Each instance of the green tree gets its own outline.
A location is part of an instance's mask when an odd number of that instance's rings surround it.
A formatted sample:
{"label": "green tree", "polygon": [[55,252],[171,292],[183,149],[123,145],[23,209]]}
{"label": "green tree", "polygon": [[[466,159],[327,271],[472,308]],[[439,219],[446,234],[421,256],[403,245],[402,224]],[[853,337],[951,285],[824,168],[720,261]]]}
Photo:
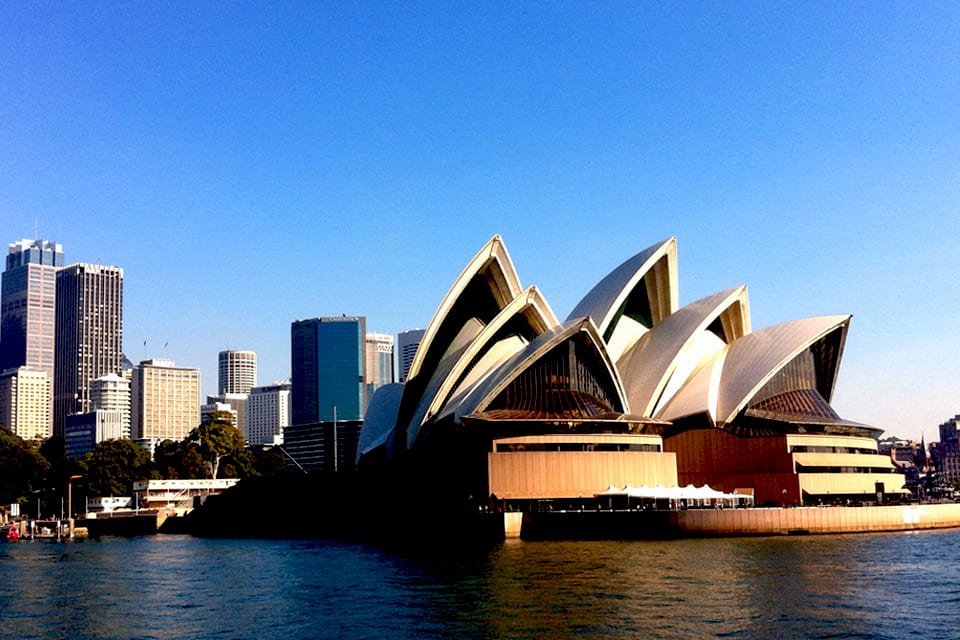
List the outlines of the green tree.
{"label": "green tree", "polygon": [[259,475],[255,469],[254,458],[250,450],[244,449],[224,456],[221,461],[218,473],[218,476],[222,478],[238,478],[242,479]]}
{"label": "green tree", "polygon": [[84,476],[86,471],[82,461],[67,457],[65,450],[65,443],[62,437],[52,436],[41,444],[39,450],[41,455],[47,463],[47,471],[42,484],[45,504],[55,511],[59,508],[60,501],[66,497],[69,478],[76,475]]}
{"label": "green tree", "polygon": [[130,495],[133,482],[155,478],[159,475],[154,468],[149,453],[129,440],[109,440],[98,443],[92,451],[86,454],[83,460],[86,467],[86,483],[89,495],[96,496]]}
{"label": "green tree", "polygon": [[195,445],[210,477],[217,478],[221,460],[230,455],[239,461],[238,455],[245,451],[245,442],[243,436],[238,429],[232,426],[232,417],[229,413],[221,412],[213,412],[208,419],[196,428],[192,430],[186,439],[187,443]]}
{"label": "green tree", "polygon": [[181,442],[166,439],[157,444],[154,453],[154,463],[162,479],[178,479],[186,476],[181,475],[183,463],[183,447]]}
{"label": "green tree", "polygon": [[254,471],[256,475],[269,476],[274,476],[284,473],[286,469],[286,459],[283,453],[277,447],[272,448],[252,453]]}
{"label": "green tree", "polygon": [[200,452],[198,444],[194,442],[184,441],[180,443],[181,449],[180,478],[197,478],[206,477],[208,473],[207,466]]}
{"label": "green tree", "polygon": [[45,476],[49,473],[49,464],[39,453],[36,448],[5,428],[0,428],[0,504],[8,504],[16,502],[22,502],[32,497],[29,495],[43,486]]}

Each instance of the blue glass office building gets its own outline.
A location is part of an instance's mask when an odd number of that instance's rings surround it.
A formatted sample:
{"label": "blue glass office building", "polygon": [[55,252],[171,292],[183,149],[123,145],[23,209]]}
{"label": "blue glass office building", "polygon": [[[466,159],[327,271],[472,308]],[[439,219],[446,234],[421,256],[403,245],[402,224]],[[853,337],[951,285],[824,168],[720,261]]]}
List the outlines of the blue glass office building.
{"label": "blue glass office building", "polygon": [[337,420],[363,420],[365,378],[364,359],[365,317],[344,316],[293,321],[291,328],[291,424],[297,425],[333,421],[335,406]]}

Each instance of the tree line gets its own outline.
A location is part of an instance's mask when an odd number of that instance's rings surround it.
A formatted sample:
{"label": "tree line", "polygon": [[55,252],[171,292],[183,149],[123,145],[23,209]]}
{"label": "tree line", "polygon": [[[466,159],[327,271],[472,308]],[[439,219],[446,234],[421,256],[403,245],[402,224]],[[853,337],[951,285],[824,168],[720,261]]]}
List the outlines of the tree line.
{"label": "tree line", "polygon": [[67,456],[64,439],[56,435],[41,442],[27,441],[0,426],[0,505],[22,504],[22,512],[36,515],[38,507],[43,515],[60,513],[68,484],[72,484],[75,511],[81,511],[85,496],[131,496],[133,482],[154,479],[221,478],[243,478],[282,473],[285,465],[282,453],[276,450],[254,451],[246,447],[242,433],[230,424],[231,417],[229,413],[215,412],[180,441],[164,440],[157,444],[152,459],[150,453],[130,440],[109,440],[98,443],[93,450],[78,459]]}

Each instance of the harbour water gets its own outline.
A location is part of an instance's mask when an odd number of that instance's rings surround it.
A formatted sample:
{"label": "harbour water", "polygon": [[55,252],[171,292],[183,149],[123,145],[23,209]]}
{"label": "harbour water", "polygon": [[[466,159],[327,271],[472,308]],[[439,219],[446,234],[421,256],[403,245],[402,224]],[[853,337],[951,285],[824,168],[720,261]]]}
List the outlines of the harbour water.
{"label": "harbour water", "polygon": [[230,638],[262,640],[312,638],[784,638],[960,638],[960,530],[912,533],[626,542],[506,542],[488,549],[459,549],[424,551],[397,550],[331,541],[227,540],[165,535],[65,543],[24,542],[0,545],[0,637],[22,638],[122,639],[133,638]]}

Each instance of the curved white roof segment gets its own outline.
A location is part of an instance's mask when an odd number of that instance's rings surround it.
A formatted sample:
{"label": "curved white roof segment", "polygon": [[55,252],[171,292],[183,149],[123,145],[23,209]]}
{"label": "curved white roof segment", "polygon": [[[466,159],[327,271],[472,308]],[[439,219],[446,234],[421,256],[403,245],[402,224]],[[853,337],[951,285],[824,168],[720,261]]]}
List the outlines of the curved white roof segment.
{"label": "curved white roof segment", "polygon": [[[750,332],[749,306],[746,287],[741,285],[706,297],[683,307],[669,316],[639,339],[635,344],[620,357],[617,364],[632,411],[651,418],[673,374],[684,375],[677,367],[684,358],[703,358],[695,352],[697,338],[718,321],[723,335],[718,338],[729,344]],[[691,366],[699,363],[691,362]]]}
{"label": "curved white roof segment", "polygon": [[361,426],[356,456],[358,462],[362,456],[379,447],[385,445],[389,446],[390,439],[394,432],[404,385],[397,383],[382,386],[377,389],[370,401],[366,410],[364,420]]}
{"label": "curved white roof segment", "polygon": [[596,350],[618,396],[613,399],[618,405],[613,409],[625,413],[629,412],[621,382],[615,366],[606,351],[601,337],[596,327],[590,318],[578,318],[564,323],[542,334],[494,371],[489,376],[474,387],[456,406],[450,407],[457,419],[485,410],[512,381],[559,345],[581,333],[585,334]]}
{"label": "curved white roof segment", "polygon": [[829,378],[823,386],[825,400],[830,401],[851,315],[834,315],[802,319],[778,324],[744,336],[726,347],[711,361],[702,366],[656,417],[666,420],[674,420],[706,411],[715,425],[721,425],[733,420],[769,380],[801,353],[832,333],[839,332],[839,348],[832,362],[822,363]]}
{"label": "curved white roof segment", "polygon": [[435,340],[449,314],[473,279],[479,276],[486,280],[500,309],[504,307],[521,292],[520,282],[501,236],[496,235],[483,246],[459,275],[441,302],[425,331],[407,376],[408,380],[414,378],[420,373],[429,356],[436,350],[441,355],[447,351],[449,345],[434,345]]}
{"label": "curved white roof segment", "polygon": [[[655,326],[678,308],[678,287],[676,237],[671,237],[644,250],[625,261],[607,275],[585,295],[568,316],[567,320],[588,316],[593,320],[602,336],[612,337],[621,318],[621,312],[628,300],[641,285],[645,288],[637,292],[648,297],[652,317],[651,322]],[[633,337],[621,337],[611,354],[615,359],[640,336],[642,331],[635,331]]]}
{"label": "curved white roof segment", "polygon": [[[528,344],[527,339],[507,330],[507,325],[515,320],[522,322],[528,336],[536,336],[557,327],[559,323],[550,307],[537,288],[532,286],[519,294],[464,347],[450,354],[441,361],[422,395],[407,429],[408,447],[413,446],[421,426],[436,415],[467,375],[474,379],[506,360]],[[471,373],[474,368],[480,368],[477,372]]]}

